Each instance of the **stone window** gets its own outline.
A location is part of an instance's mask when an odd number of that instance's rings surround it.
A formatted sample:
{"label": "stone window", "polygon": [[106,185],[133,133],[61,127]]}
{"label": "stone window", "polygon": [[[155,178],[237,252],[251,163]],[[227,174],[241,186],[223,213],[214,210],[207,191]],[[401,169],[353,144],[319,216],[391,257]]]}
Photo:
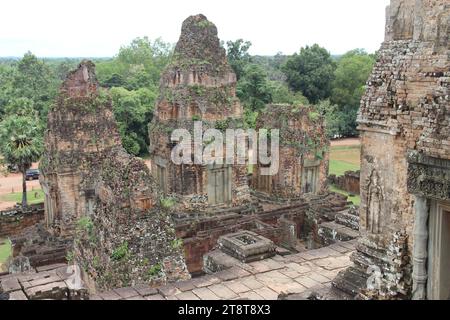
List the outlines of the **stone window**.
{"label": "stone window", "polygon": [[222,165],[215,165],[208,168],[207,176],[208,178],[208,200],[209,204],[218,204],[229,203],[231,200],[231,167]]}

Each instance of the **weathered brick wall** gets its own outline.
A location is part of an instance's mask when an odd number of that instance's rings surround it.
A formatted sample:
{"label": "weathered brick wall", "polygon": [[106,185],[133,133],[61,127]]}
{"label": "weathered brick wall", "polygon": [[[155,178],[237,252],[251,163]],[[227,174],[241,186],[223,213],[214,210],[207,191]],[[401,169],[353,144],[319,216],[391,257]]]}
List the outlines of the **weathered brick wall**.
{"label": "weathered brick wall", "polygon": [[359,194],[360,192],[360,171],[347,171],[341,176],[337,176],[333,174],[328,176],[328,183],[335,186],[340,189],[354,194]]}
{"label": "weathered brick wall", "polygon": [[42,205],[35,207],[32,211],[25,213],[15,211],[4,211],[0,212],[0,238],[9,237],[15,236],[21,234],[25,229],[38,223],[44,220],[44,209]]}

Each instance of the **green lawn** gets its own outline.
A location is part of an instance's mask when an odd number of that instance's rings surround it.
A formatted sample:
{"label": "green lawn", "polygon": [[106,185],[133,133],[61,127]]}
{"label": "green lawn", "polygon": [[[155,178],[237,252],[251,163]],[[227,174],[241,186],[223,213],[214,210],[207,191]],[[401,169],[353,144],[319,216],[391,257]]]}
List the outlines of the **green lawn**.
{"label": "green lawn", "polygon": [[[40,203],[44,201],[44,195],[43,191],[39,189],[40,190],[27,191],[27,196],[28,204],[33,204]],[[0,201],[11,202],[15,202],[20,203],[22,200],[22,192],[14,192],[16,193],[12,193],[1,195],[0,197]]]}
{"label": "green lawn", "polygon": [[[9,239],[0,239],[0,265],[6,262],[9,257],[11,254],[11,243]],[[5,244],[2,244],[3,243]]]}
{"label": "green lawn", "polygon": [[351,201],[355,206],[359,206],[361,201],[361,199],[359,195],[350,196],[348,192],[341,190],[332,185],[330,186],[330,190],[334,192],[343,194],[347,196],[350,202]]}
{"label": "green lawn", "polygon": [[356,171],[360,169],[360,146],[337,146],[331,147],[330,154],[330,159],[329,174],[334,174],[338,176],[343,175],[347,171]]}

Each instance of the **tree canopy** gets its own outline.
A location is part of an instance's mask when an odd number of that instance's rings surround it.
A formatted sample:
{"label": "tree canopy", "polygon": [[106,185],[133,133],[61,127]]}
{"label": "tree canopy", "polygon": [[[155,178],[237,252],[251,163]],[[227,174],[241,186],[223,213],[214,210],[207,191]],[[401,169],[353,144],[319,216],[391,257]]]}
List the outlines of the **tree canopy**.
{"label": "tree canopy", "polygon": [[338,134],[344,136],[357,135],[356,126],[356,118],[360,103],[360,101],[365,89],[365,85],[375,62],[375,57],[360,49],[356,49],[348,52],[339,58],[337,62],[337,67],[334,74],[334,79],[332,85],[332,93],[329,101],[337,107],[334,113],[336,118],[338,118],[339,130],[337,130]]}
{"label": "tree canopy", "polygon": [[287,82],[290,88],[294,91],[300,91],[311,103],[316,103],[320,100],[328,98],[331,94],[332,88],[332,82],[334,78],[334,71],[336,66],[329,52],[325,49],[316,44],[312,46],[307,46],[303,48],[299,52],[288,58],[282,68],[287,78]]}
{"label": "tree canopy", "polygon": [[[301,48],[299,52],[289,56],[279,53],[274,56],[250,56],[251,41],[238,39],[226,43],[228,60],[237,77],[237,94],[244,108],[244,118],[249,126],[254,126],[257,115],[268,103],[305,104],[313,104],[319,112],[326,115],[329,137],[356,135],[356,116],[367,79],[375,61],[375,57],[359,49],[352,50],[337,58],[333,58],[328,51],[317,44]],[[159,92],[159,84],[161,73],[169,62],[173,51],[173,45],[165,42],[159,38],[152,40],[146,37],[140,37],[121,48],[115,57],[94,59],[98,79],[101,85],[110,89],[113,105],[113,111],[118,124],[123,144],[126,150],[132,154],[142,156],[146,154],[149,141],[147,127],[152,118],[154,104]],[[54,101],[60,84],[69,72],[79,63],[79,59],[59,58],[40,59],[28,51],[21,59],[0,59],[0,121],[8,119],[12,116],[24,118],[41,128],[45,128],[47,111]],[[42,137],[43,130],[35,132]],[[18,125],[23,123],[13,122]]]}
{"label": "tree canopy", "polygon": [[251,41],[245,41],[242,39],[238,39],[234,41],[227,41],[227,55],[228,61],[230,65],[233,69],[235,73],[238,81],[242,77],[244,73],[244,69],[248,64],[252,62],[252,58],[248,52],[251,46]]}

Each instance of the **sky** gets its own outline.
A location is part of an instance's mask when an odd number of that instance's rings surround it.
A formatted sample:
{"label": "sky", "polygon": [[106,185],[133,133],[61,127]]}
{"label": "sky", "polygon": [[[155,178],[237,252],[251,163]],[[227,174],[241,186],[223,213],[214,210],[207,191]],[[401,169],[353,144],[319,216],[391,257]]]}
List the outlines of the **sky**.
{"label": "sky", "polygon": [[0,3],[0,56],[22,56],[27,50],[40,57],[108,57],[116,55],[120,47],[129,44],[133,38],[147,36],[151,39],[161,37],[165,42],[175,43],[178,39],[183,20],[190,15],[202,13],[217,26],[220,39],[225,41],[240,39],[252,41],[251,54],[266,55],[273,55],[277,53],[292,54],[304,46],[316,43],[324,47],[333,54],[341,54],[356,48],[362,48],[371,53],[378,49],[384,37],[385,7],[389,4],[388,0],[156,0],[3,0]]}

